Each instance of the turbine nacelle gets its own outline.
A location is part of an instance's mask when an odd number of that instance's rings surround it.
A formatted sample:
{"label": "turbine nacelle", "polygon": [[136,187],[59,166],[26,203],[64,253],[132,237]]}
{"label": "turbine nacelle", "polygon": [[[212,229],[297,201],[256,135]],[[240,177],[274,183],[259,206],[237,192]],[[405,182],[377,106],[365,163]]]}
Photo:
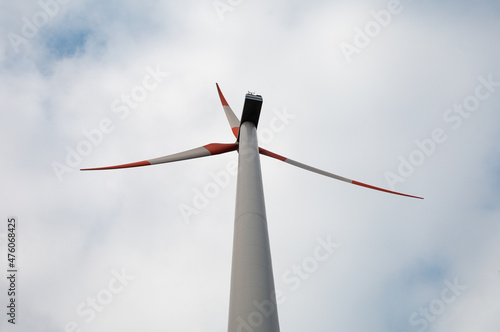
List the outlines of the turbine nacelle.
{"label": "turbine nacelle", "polygon": [[248,121],[252,122],[255,126],[257,128],[259,120],[263,101],[262,96],[253,94],[253,93],[248,92],[245,97],[245,101],[241,118],[240,127],[244,123]]}

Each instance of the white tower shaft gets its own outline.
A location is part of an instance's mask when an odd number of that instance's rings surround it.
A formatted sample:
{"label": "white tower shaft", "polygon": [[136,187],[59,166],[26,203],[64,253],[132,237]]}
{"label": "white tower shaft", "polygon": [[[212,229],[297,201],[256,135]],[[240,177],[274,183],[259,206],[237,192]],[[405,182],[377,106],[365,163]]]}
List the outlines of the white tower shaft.
{"label": "white tower shaft", "polygon": [[269,241],[259,155],[256,127],[252,122],[246,121],[239,128],[239,159],[233,249],[228,332],[279,332],[279,326]]}

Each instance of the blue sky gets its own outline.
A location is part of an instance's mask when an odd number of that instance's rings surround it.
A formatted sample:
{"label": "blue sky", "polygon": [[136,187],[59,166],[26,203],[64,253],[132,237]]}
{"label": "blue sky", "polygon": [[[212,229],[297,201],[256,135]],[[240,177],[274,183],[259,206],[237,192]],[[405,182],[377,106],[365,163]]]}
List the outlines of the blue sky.
{"label": "blue sky", "polygon": [[[403,1],[229,2],[116,1],[106,2],[72,0],[67,3],[21,1],[3,4],[0,13],[0,67],[2,183],[0,217],[16,216],[19,221],[19,286],[18,331],[138,331],[226,331],[236,179],[233,175],[203,207],[194,203],[219,174],[226,173],[237,158],[237,153],[164,165],[110,172],[81,173],[79,168],[123,163],[153,158],[215,142],[234,142],[215,88],[217,81],[236,114],[240,115],[246,91],[255,91],[265,98],[259,125],[261,147],[301,162],[367,183],[425,197],[422,201],[375,192],[310,173],[263,156],[261,160],[276,287],[284,293],[278,308],[282,331],[498,331],[500,326],[498,303],[500,288],[499,127],[500,87],[498,2]],[[304,278],[290,280],[295,267],[304,267],[322,240],[330,239],[341,245]],[[5,257],[7,229],[0,226],[0,257]],[[0,281],[0,303],[8,301],[5,279]],[[192,206],[198,212],[188,217],[180,212],[182,206]],[[3,317],[0,321],[1,331],[15,330]],[[0,265],[6,271],[5,258]]]}

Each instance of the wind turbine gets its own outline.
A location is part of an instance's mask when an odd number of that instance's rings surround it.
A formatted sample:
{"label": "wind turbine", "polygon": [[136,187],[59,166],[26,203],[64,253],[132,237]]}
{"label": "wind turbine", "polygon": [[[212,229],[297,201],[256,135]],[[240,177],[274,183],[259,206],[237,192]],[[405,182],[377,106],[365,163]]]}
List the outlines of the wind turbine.
{"label": "wind turbine", "polygon": [[259,147],[257,139],[257,129],[263,100],[261,96],[250,93],[246,94],[241,121],[236,116],[227,102],[220,89],[218,84],[216,84],[221,102],[232,131],[236,139],[236,143],[212,143],[186,151],[153,159],[113,166],[82,169],[83,170],[108,170],[152,165],[172,162],[220,154],[236,150],[239,152],[236,203],[231,278],[228,332],[279,332],[279,325],[266,215],[259,154],[267,156],[315,173],[360,186],[393,194],[421,199],[423,198],[384,189],[350,179],[306,165]]}

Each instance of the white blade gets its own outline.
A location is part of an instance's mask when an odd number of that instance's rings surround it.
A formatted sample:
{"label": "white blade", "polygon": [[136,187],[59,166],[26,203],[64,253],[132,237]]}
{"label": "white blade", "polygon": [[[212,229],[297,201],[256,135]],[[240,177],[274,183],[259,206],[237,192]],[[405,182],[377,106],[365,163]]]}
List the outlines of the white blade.
{"label": "white blade", "polygon": [[238,136],[240,121],[236,115],[234,113],[231,108],[228,104],[217,83],[216,84],[217,88],[222,105],[231,128],[234,135],[237,139]]}
{"label": "white blade", "polygon": [[349,183],[368,188],[393,194],[414,198],[423,199],[422,197],[415,196],[389,190],[367,184],[353,180],[331,173],[312,167],[290,159],[279,155],[267,150],[263,149],[264,148],[259,148],[259,153],[263,155],[277,159],[300,168],[329,177]]}
{"label": "white blade", "polygon": [[153,165],[191,159],[224,153],[236,150],[239,146],[235,143],[226,144],[218,143],[213,143],[200,147],[196,148],[186,151],[174,154],[152,159],[132,163],[124,164],[113,166],[102,167],[81,169],[82,171],[91,170],[101,170],[116,169],[136,167]]}

